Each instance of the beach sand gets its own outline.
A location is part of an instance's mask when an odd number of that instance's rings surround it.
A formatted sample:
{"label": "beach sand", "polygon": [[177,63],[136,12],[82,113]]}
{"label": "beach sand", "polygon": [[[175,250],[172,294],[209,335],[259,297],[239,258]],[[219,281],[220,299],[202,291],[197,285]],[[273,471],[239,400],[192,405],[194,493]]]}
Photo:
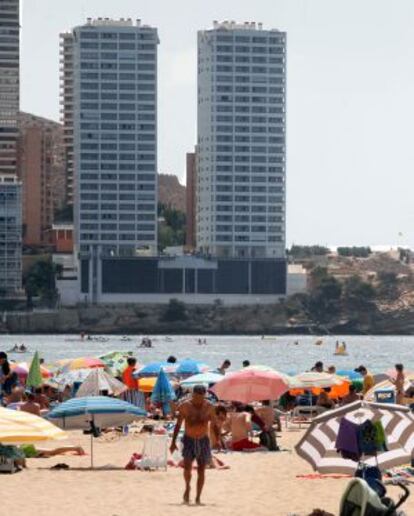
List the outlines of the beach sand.
{"label": "beach sand", "polygon": [[[70,438],[55,445],[82,445],[88,453],[85,457],[67,456],[58,456],[48,459],[28,459],[28,469],[13,475],[1,475],[1,514],[18,514],[22,516],[128,516],[136,513],[144,516],[211,515],[226,515],[285,516],[291,513],[306,516],[315,508],[321,508],[337,515],[341,496],[349,479],[322,479],[316,480],[298,479],[295,475],[312,473],[310,466],[294,453],[293,446],[300,438],[301,432],[297,430],[284,430],[278,443],[292,452],[269,453],[241,453],[219,454],[220,458],[230,466],[230,470],[208,470],[203,500],[205,507],[183,506],[181,502],[183,489],[182,470],[170,467],[167,472],[163,471],[150,472],[128,471],[123,469],[133,452],[140,452],[143,438],[130,435],[111,441],[94,440],[95,467],[110,467],[93,471],[88,469],[90,461],[89,448],[90,439],[79,432],[69,432]],[[414,514],[414,494],[404,507],[407,514]],[[59,471],[49,469],[52,465],[64,462],[72,469]],[[398,492],[397,488],[391,487],[388,493],[395,498]],[[54,443],[49,443],[43,447],[52,448]]]}

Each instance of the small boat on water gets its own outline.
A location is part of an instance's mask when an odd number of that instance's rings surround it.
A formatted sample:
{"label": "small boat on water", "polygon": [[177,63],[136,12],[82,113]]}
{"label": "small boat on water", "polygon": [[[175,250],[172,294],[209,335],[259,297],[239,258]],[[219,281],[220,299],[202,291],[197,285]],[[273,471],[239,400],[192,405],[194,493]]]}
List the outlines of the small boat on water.
{"label": "small boat on water", "polygon": [[132,340],[133,339],[127,336],[123,336],[120,340],[122,341],[120,342],[131,342]]}
{"label": "small boat on water", "polygon": [[8,352],[6,353],[10,353],[23,354],[29,353],[29,349],[22,350],[10,349],[6,351]]}
{"label": "small boat on water", "polygon": [[318,339],[315,343],[315,345],[319,346],[323,344],[323,340],[322,339]]}
{"label": "small boat on water", "polygon": [[165,336],[165,339],[164,340],[168,342],[172,342],[173,340],[173,338],[169,336]]}

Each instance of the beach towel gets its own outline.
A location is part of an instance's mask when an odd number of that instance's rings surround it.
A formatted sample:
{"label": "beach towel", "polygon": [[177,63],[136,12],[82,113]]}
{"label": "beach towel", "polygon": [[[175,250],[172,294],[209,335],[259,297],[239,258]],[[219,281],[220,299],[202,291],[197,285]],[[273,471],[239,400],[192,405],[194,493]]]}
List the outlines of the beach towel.
{"label": "beach towel", "polygon": [[356,461],[360,460],[361,453],[360,451],[358,435],[359,431],[359,426],[350,421],[343,417],[341,420],[339,429],[336,441],[335,447],[342,457]]}
{"label": "beach towel", "polygon": [[378,451],[388,451],[387,443],[386,438],[385,432],[382,424],[381,421],[377,421],[373,423],[374,425],[375,430],[376,434],[375,441],[377,448]]}
{"label": "beach towel", "polygon": [[368,455],[374,455],[378,452],[377,439],[377,432],[376,428],[373,423],[369,419],[360,425],[358,435],[358,441],[359,447],[361,454]]}

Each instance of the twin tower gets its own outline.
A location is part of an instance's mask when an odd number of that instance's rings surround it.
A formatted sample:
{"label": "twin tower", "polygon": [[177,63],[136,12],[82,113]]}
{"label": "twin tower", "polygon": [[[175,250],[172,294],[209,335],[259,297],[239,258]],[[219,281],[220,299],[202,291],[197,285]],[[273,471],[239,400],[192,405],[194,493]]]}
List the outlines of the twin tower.
{"label": "twin tower", "polygon": [[[285,280],[285,220],[286,34],[277,30],[264,30],[260,23],[214,22],[213,29],[198,32],[198,129],[196,149],[195,218],[197,256],[190,256],[168,262],[157,256],[157,116],[162,116],[157,110],[157,49],[159,42],[157,29],[131,20],[89,19],[87,23],[61,35],[63,116],[68,174],[68,188],[74,204],[76,245],[80,264],[80,296],[93,302],[116,300],[114,296],[142,294],[210,295],[283,295]],[[231,279],[232,272],[238,268],[237,279]]]}

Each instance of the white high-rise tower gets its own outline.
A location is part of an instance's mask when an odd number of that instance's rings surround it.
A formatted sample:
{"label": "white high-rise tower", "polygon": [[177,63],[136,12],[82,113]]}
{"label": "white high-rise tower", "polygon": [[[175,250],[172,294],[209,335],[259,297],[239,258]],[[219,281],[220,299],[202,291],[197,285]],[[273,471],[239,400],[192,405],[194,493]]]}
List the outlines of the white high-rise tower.
{"label": "white high-rise tower", "polygon": [[198,120],[197,183],[197,246],[201,252],[221,257],[283,258],[285,254],[285,172],[286,150],[285,139],[286,117],[286,34],[277,30],[264,30],[261,24],[250,22],[239,24],[232,22],[214,23],[213,29],[200,31],[198,35]]}
{"label": "white high-rise tower", "polygon": [[73,117],[73,144],[75,243],[81,259],[81,291],[90,301],[95,301],[102,292],[102,260],[106,257],[134,257],[141,254],[154,255],[157,250],[157,47],[159,42],[156,29],[131,20],[115,20],[99,18],[74,29],[72,38],[67,48],[66,57],[70,62],[73,72],[72,82],[73,96],[65,96],[63,100],[74,103],[70,107]]}

